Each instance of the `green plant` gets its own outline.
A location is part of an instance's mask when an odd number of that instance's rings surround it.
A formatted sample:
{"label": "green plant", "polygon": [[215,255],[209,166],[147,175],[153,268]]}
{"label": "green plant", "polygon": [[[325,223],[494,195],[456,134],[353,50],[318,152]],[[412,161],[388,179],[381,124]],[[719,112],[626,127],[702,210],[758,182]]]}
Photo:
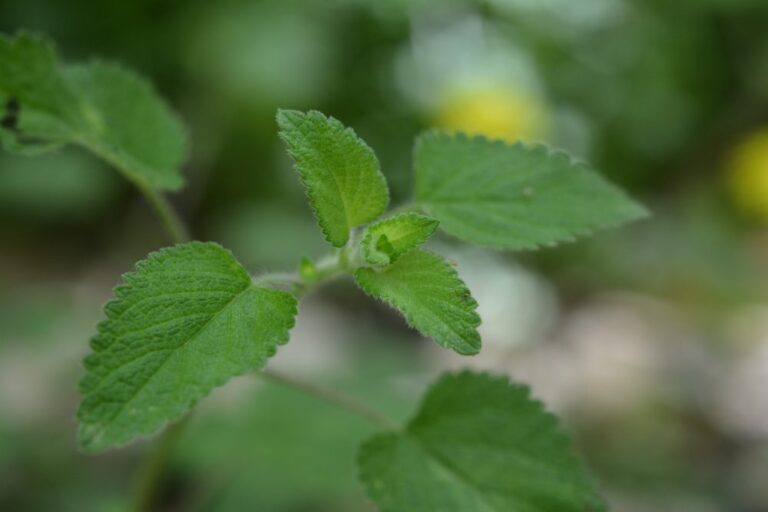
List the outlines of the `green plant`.
{"label": "green plant", "polygon": [[[3,108],[0,142],[9,151],[35,155],[68,144],[80,145],[111,163],[146,196],[176,245],[150,254],[116,287],[85,362],[86,374],[81,380],[80,445],[87,452],[101,452],[165,430],[148,465],[146,484],[136,508],[149,510],[167,449],[197,401],[234,376],[262,369],[281,344],[287,343],[301,296],[331,279],[351,276],[363,291],[400,311],[411,326],[443,346],[465,356],[478,353],[481,347],[475,301],[449,261],[420,247],[439,228],[467,242],[504,250],[531,249],[571,240],[580,235],[642,217],[646,211],[588,167],[543,146],[512,145],[479,137],[431,132],[418,137],[415,147],[415,200],[388,213],[389,191],[373,150],[337,120],[316,112],[278,111],[279,132],[293,158],[320,228],[333,250],[319,261],[301,260],[296,272],[251,276],[229,251],[217,244],[193,241],[161,192],[178,189],[184,181],[178,169],[185,157],[186,139],[180,123],[142,78],[121,67],[97,61],[86,65],[60,64],[49,41],[23,33],[14,38],[0,37],[0,104]],[[429,389],[416,416],[402,428],[367,406],[307,383],[262,370],[267,377],[308,392],[369,419],[385,431],[362,445],[359,454],[360,478],[382,511],[582,511],[603,509],[603,504],[554,419],[523,387],[504,378],[470,371],[446,374]]]}

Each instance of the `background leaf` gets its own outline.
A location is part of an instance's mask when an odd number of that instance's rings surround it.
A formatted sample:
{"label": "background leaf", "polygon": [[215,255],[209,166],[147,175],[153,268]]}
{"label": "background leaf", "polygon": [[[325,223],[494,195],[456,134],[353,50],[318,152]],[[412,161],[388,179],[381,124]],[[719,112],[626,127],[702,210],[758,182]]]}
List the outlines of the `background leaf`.
{"label": "background leaf", "polygon": [[418,138],[415,151],[416,199],[429,213],[439,219],[445,231],[468,242],[500,249],[528,249],[574,240],[577,236],[589,234],[596,229],[613,226],[646,216],[646,210],[585,165],[573,162],[566,154],[552,151],[543,146],[510,145],[502,141],[491,141],[479,136],[471,138],[461,133],[452,135],[432,131]]}
{"label": "background leaf", "polygon": [[155,252],[137,265],[137,271],[124,275],[124,284],[115,289],[116,299],[106,305],[107,320],[99,324],[99,333],[92,341],[93,354],[86,358],[87,375],[81,381],[82,402],[78,414],[81,444],[87,450],[96,451],[121,445],[139,436],[153,433],[166,422],[179,418],[212,389],[232,377],[262,366],[276,351],[277,346],[286,342],[296,314],[296,302],[293,296],[285,292],[253,286],[249,275],[227,250],[216,244],[193,242]]}
{"label": "background leaf", "polygon": [[58,63],[52,43],[41,37],[22,34],[14,38],[0,37],[0,114],[3,118],[0,141],[6,149],[24,153],[43,152],[63,144],[76,144],[87,148],[112,164],[131,181],[158,189],[177,189],[184,183],[178,169],[186,154],[186,137],[180,122],[144,79],[132,72],[117,65],[95,62],[85,65],[66,66]]}
{"label": "background leaf", "polygon": [[389,202],[389,194],[386,181],[380,170],[379,164],[372,149],[349,128],[345,128],[339,121],[314,110],[306,113],[279,109],[277,117],[281,137],[286,143],[306,188],[310,203],[326,239],[334,246],[341,247],[348,241],[350,229],[375,219],[385,211]]}
{"label": "background leaf", "polygon": [[378,434],[363,445],[359,454],[360,475],[372,499],[379,505],[382,512],[408,511],[417,512],[579,512],[604,510],[604,506],[592,487],[578,460],[572,455],[567,437],[558,429],[556,418],[545,411],[540,403],[530,398],[527,387],[509,383],[506,378],[466,371],[458,374],[447,374],[430,388],[419,411],[403,432]]}
{"label": "background leaf", "polygon": [[80,94],[87,107],[84,113],[83,134],[85,144],[95,152],[125,172],[147,180],[153,187],[160,188],[177,189],[182,186],[183,180],[178,170],[186,151],[186,138],[182,125],[159,98],[149,83],[137,74],[119,65],[98,61],[87,64],[67,67],[67,75]]}
{"label": "background leaf", "polygon": [[477,329],[481,319],[475,311],[477,304],[455,270],[442,257],[423,250],[414,250],[381,271],[369,268],[360,268],[355,273],[355,281],[367,294],[385,301],[400,311],[405,317],[409,324],[444,347],[452,349],[461,354],[468,355],[479,353],[481,342]]}

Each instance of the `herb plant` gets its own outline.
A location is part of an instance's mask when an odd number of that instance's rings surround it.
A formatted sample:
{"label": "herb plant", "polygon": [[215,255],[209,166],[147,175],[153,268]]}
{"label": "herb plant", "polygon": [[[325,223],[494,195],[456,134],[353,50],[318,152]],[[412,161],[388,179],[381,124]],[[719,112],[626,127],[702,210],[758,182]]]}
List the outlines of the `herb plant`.
{"label": "herb plant", "polygon": [[[445,258],[420,247],[439,229],[466,242],[502,250],[532,249],[572,240],[600,228],[616,225],[645,216],[645,209],[586,165],[541,145],[509,144],[461,134],[427,132],[416,139],[414,154],[415,192],[413,201],[389,211],[389,189],[373,150],[342,122],[315,111],[280,110],[277,115],[279,133],[291,155],[320,228],[331,248],[328,256],[317,261],[300,259],[296,272],[251,276],[231,252],[216,243],[192,241],[162,192],[180,189],[184,180],[179,171],[188,144],[181,123],[145,80],[121,66],[99,61],[77,66],[59,62],[51,43],[44,38],[23,33],[13,37],[0,37],[0,142],[7,151],[36,155],[69,144],[80,145],[110,163],[145,195],[175,244],[150,254],[121,279],[91,342],[80,387],[82,399],[78,413],[80,446],[87,452],[101,452],[165,430],[159,444],[167,446],[198,401],[233,377],[255,371],[330,400],[377,423],[383,430],[359,448],[360,479],[382,511],[448,512],[453,511],[597,511],[605,507],[553,416],[531,397],[526,387],[503,378],[471,371],[444,374],[428,391],[410,423],[397,426],[364,404],[318,391],[316,386],[262,370],[281,345],[288,342],[301,296],[331,279],[350,277],[369,296],[386,302],[405,316],[409,325],[442,346],[466,357],[481,351],[477,304],[455,269]],[[158,480],[150,478],[136,506],[151,509]]]}

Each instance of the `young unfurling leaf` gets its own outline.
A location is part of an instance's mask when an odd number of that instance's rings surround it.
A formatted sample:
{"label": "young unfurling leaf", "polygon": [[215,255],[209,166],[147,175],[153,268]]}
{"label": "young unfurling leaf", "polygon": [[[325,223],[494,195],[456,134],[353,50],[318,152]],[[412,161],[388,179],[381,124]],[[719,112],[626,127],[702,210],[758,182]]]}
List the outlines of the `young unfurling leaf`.
{"label": "young unfurling leaf", "polygon": [[363,234],[360,245],[362,254],[367,262],[376,265],[386,265],[395,261],[404,254],[424,243],[437,228],[439,221],[426,216],[414,213],[404,213],[377,222],[367,227]]}
{"label": "young unfurling leaf", "polygon": [[281,344],[286,342],[296,314],[296,300],[290,293],[254,286],[249,275],[227,250],[216,244],[193,242],[155,252],[137,265],[136,271],[125,275],[123,284],[115,289],[116,298],[106,306],[107,319],[99,325],[99,333],[91,342],[93,353],[84,361],[88,372],[81,382],[82,402],[78,413],[81,446],[88,451],[98,451],[122,445],[138,437],[152,434],[167,422],[180,418],[215,387],[223,384],[232,377],[263,366]]}

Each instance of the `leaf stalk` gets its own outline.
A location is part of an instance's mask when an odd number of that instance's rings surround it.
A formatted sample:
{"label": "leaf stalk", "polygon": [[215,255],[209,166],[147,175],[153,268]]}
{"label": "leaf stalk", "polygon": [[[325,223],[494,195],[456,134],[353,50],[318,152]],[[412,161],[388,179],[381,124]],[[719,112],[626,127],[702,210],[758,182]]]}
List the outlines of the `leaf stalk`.
{"label": "leaf stalk", "polygon": [[164,195],[153,188],[137,181],[136,185],[143,195],[150,206],[155,212],[165,231],[171,240],[176,244],[185,242],[190,240],[188,232],[176,211]]}
{"label": "leaf stalk", "polygon": [[266,380],[289,387],[314,397],[363,418],[377,426],[387,430],[395,430],[399,427],[388,418],[360,401],[333,389],[308,382],[271,370],[263,370],[257,374]]}

